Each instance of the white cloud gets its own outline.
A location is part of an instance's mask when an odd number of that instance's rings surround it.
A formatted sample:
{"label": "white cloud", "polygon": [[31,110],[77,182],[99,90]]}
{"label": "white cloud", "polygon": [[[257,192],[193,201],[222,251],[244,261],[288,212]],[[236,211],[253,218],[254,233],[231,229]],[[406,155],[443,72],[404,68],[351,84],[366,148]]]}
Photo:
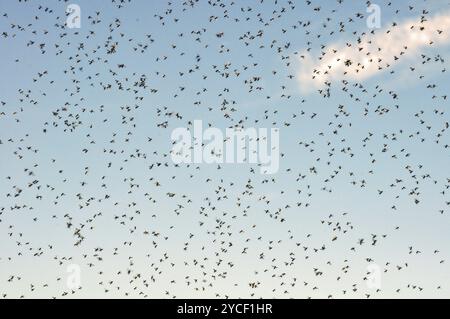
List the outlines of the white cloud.
{"label": "white cloud", "polygon": [[361,37],[358,43],[338,43],[327,46],[328,49],[316,62],[309,53],[305,53],[300,60],[300,68],[297,75],[302,92],[306,92],[323,87],[325,82],[344,79],[351,80],[364,80],[388,69],[403,60],[414,58],[423,47],[438,46],[450,42],[450,14],[436,16],[432,19],[423,21],[409,20],[397,25],[388,28],[375,30],[374,34],[369,33]]}

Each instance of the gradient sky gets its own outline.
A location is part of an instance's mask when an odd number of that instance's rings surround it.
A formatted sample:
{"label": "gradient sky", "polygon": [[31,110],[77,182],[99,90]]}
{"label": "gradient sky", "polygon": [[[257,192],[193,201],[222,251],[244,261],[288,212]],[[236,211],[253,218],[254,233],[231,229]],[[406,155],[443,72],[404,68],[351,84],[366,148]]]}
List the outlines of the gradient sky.
{"label": "gradient sky", "polygon": [[[435,143],[436,137],[449,121],[447,93],[450,87],[449,73],[450,43],[420,46],[392,66],[361,80],[351,79],[344,92],[339,74],[333,79],[330,98],[323,98],[313,81],[299,79],[308,65],[298,56],[306,54],[315,67],[325,45],[340,48],[355,42],[361,33],[369,34],[365,1],[328,1],[296,2],[293,10],[287,1],[223,1],[225,8],[201,0],[192,7],[176,2],[134,0],[120,8],[110,1],[73,1],[81,7],[81,29],[69,29],[64,26],[66,1],[1,1],[0,12],[0,38],[1,74],[0,115],[0,294],[10,298],[62,296],[67,291],[70,297],[173,297],[197,298],[208,297],[366,297],[450,297],[448,188],[450,175],[447,130]],[[197,165],[175,167],[170,160],[172,130],[198,118],[222,130],[243,120],[246,127],[280,128],[280,171],[275,175],[261,175],[256,165],[245,164]],[[373,32],[384,35],[391,26],[418,20],[425,9],[429,18],[450,16],[450,2],[426,1],[377,2],[381,8],[381,28]],[[369,264],[389,270],[381,275],[381,291],[377,293],[363,282]],[[81,288],[72,293],[66,286],[67,266],[72,263],[81,266]],[[145,73],[147,89],[119,90],[116,79],[127,89]],[[344,227],[354,226],[343,235],[324,223],[330,216]],[[257,76],[262,90],[250,90],[243,80]],[[263,29],[264,37],[247,40],[240,39],[248,30],[253,36]],[[73,231],[79,227],[85,239],[78,247]],[[117,53],[108,55],[106,46],[118,41]],[[169,117],[166,112],[179,112],[184,118]],[[221,111],[223,100],[236,103]],[[228,62],[230,77],[220,76]],[[378,234],[378,243],[371,246],[371,234]],[[187,286],[185,276],[199,280]],[[260,282],[258,289],[249,288],[249,282]],[[345,32],[339,32],[339,21],[345,22]],[[72,131],[65,124],[80,121]],[[408,195],[414,187],[419,187],[417,196]],[[143,231],[158,232],[160,236],[144,235]],[[276,219],[267,214],[282,209]],[[314,275],[314,267],[323,271],[323,276]],[[386,108],[390,111],[380,115],[376,108]],[[67,229],[67,213],[74,228]],[[184,206],[180,214],[175,213],[179,203]],[[443,25],[444,36],[450,32],[448,25]],[[154,163],[168,163],[154,168],[148,169]],[[248,180],[254,188],[246,194]],[[157,126],[167,120],[167,129]],[[338,113],[340,104],[347,113]],[[45,42],[44,54],[38,46]],[[325,245],[325,251],[312,251]],[[389,187],[399,178],[402,183]],[[205,198],[212,199],[213,210]],[[421,293],[411,285],[423,287]],[[371,139],[362,147],[370,132]],[[364,237],[365,245],[356,243]],[[309,27],[298,26],[309,21]],[[359,290],[351,292],[354,283]],[[14,198],[18,187],[22,192]],[[405,167],[415,170],[411,175]],[[260,200],[264,195],[269,204]]]}

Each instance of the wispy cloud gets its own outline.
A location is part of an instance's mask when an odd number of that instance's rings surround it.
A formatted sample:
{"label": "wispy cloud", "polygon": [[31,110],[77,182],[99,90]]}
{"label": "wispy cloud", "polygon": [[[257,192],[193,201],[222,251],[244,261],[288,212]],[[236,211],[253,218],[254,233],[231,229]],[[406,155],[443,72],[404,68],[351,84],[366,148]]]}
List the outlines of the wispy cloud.
{"label": "wispy cloud", "polygon": [[354,43],[337,43],[329,45],[327,49],[316,61],[310,53],[304,53],[300,59],[300,67],[297,75],[302,92],[306,92],[323,87],[327,82],[344,79],[353,80],[364,80],[388,69],[398,63],[407,59],[415,58],[420,50],[425,47],[442,45],[450,41],[450,14],[436,16],[429,20],[423,20],[411,19],[397,25],[377,30],[373,33],[367,33]]}

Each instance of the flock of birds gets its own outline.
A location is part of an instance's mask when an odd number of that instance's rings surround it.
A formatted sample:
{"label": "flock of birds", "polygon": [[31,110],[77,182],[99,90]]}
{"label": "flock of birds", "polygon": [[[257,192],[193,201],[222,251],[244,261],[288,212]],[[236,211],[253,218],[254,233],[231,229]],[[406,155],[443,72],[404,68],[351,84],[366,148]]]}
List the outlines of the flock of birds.
{"label": "flock of birds", "polygon": [[[309,55],[319,62],[341,54],[328,44],[344,39],[345,47],[357,48],[365,38],[395,31],[405,15],[418,18],[410,30],[448,34],[449,28],[427,29],[424,25],[436,12],[427,1],[379,1],[384,19],[381,29],[368,30],[365,24],[367,2],[356,5],[350,1],[286,0],[256,1],[194,0],[159,2],[131,0],[81,1],[81,28],[66,28],[68,0],[51,3],[34,0],[17,0],[0,9],[0,43],[3,67],[0,112],[0,294],[1,298],[124,297],[153,298],[241,297],[260,298],[306,298],[449,297],[448,236],[434,225],[447,226],[450,201],[448,86],[445,54],[431,43],[412,60],[403,60],[403,52],[372,62],[381,65],[372,79],[358,81],[347,75],[362,70],[365,66],[344,56],[345,72],[329,80],[315,68],[308,77],[323,82],[311,93],[301,93],[297,70]],[[170,131],[177,127],[191,127],[195,119],[216,127],[280,127],[280,171],[272,175],[260,174],[256,164],[176,164],[171,161]],[[401,72],[384,60],[403,62],[408,81],[414,81],[414,90],[401,89]],[[80,266],[80,284],[74,287],[67,284],[69,264]],[[441,2],[440,12],[450,9],[449,3]]]}

